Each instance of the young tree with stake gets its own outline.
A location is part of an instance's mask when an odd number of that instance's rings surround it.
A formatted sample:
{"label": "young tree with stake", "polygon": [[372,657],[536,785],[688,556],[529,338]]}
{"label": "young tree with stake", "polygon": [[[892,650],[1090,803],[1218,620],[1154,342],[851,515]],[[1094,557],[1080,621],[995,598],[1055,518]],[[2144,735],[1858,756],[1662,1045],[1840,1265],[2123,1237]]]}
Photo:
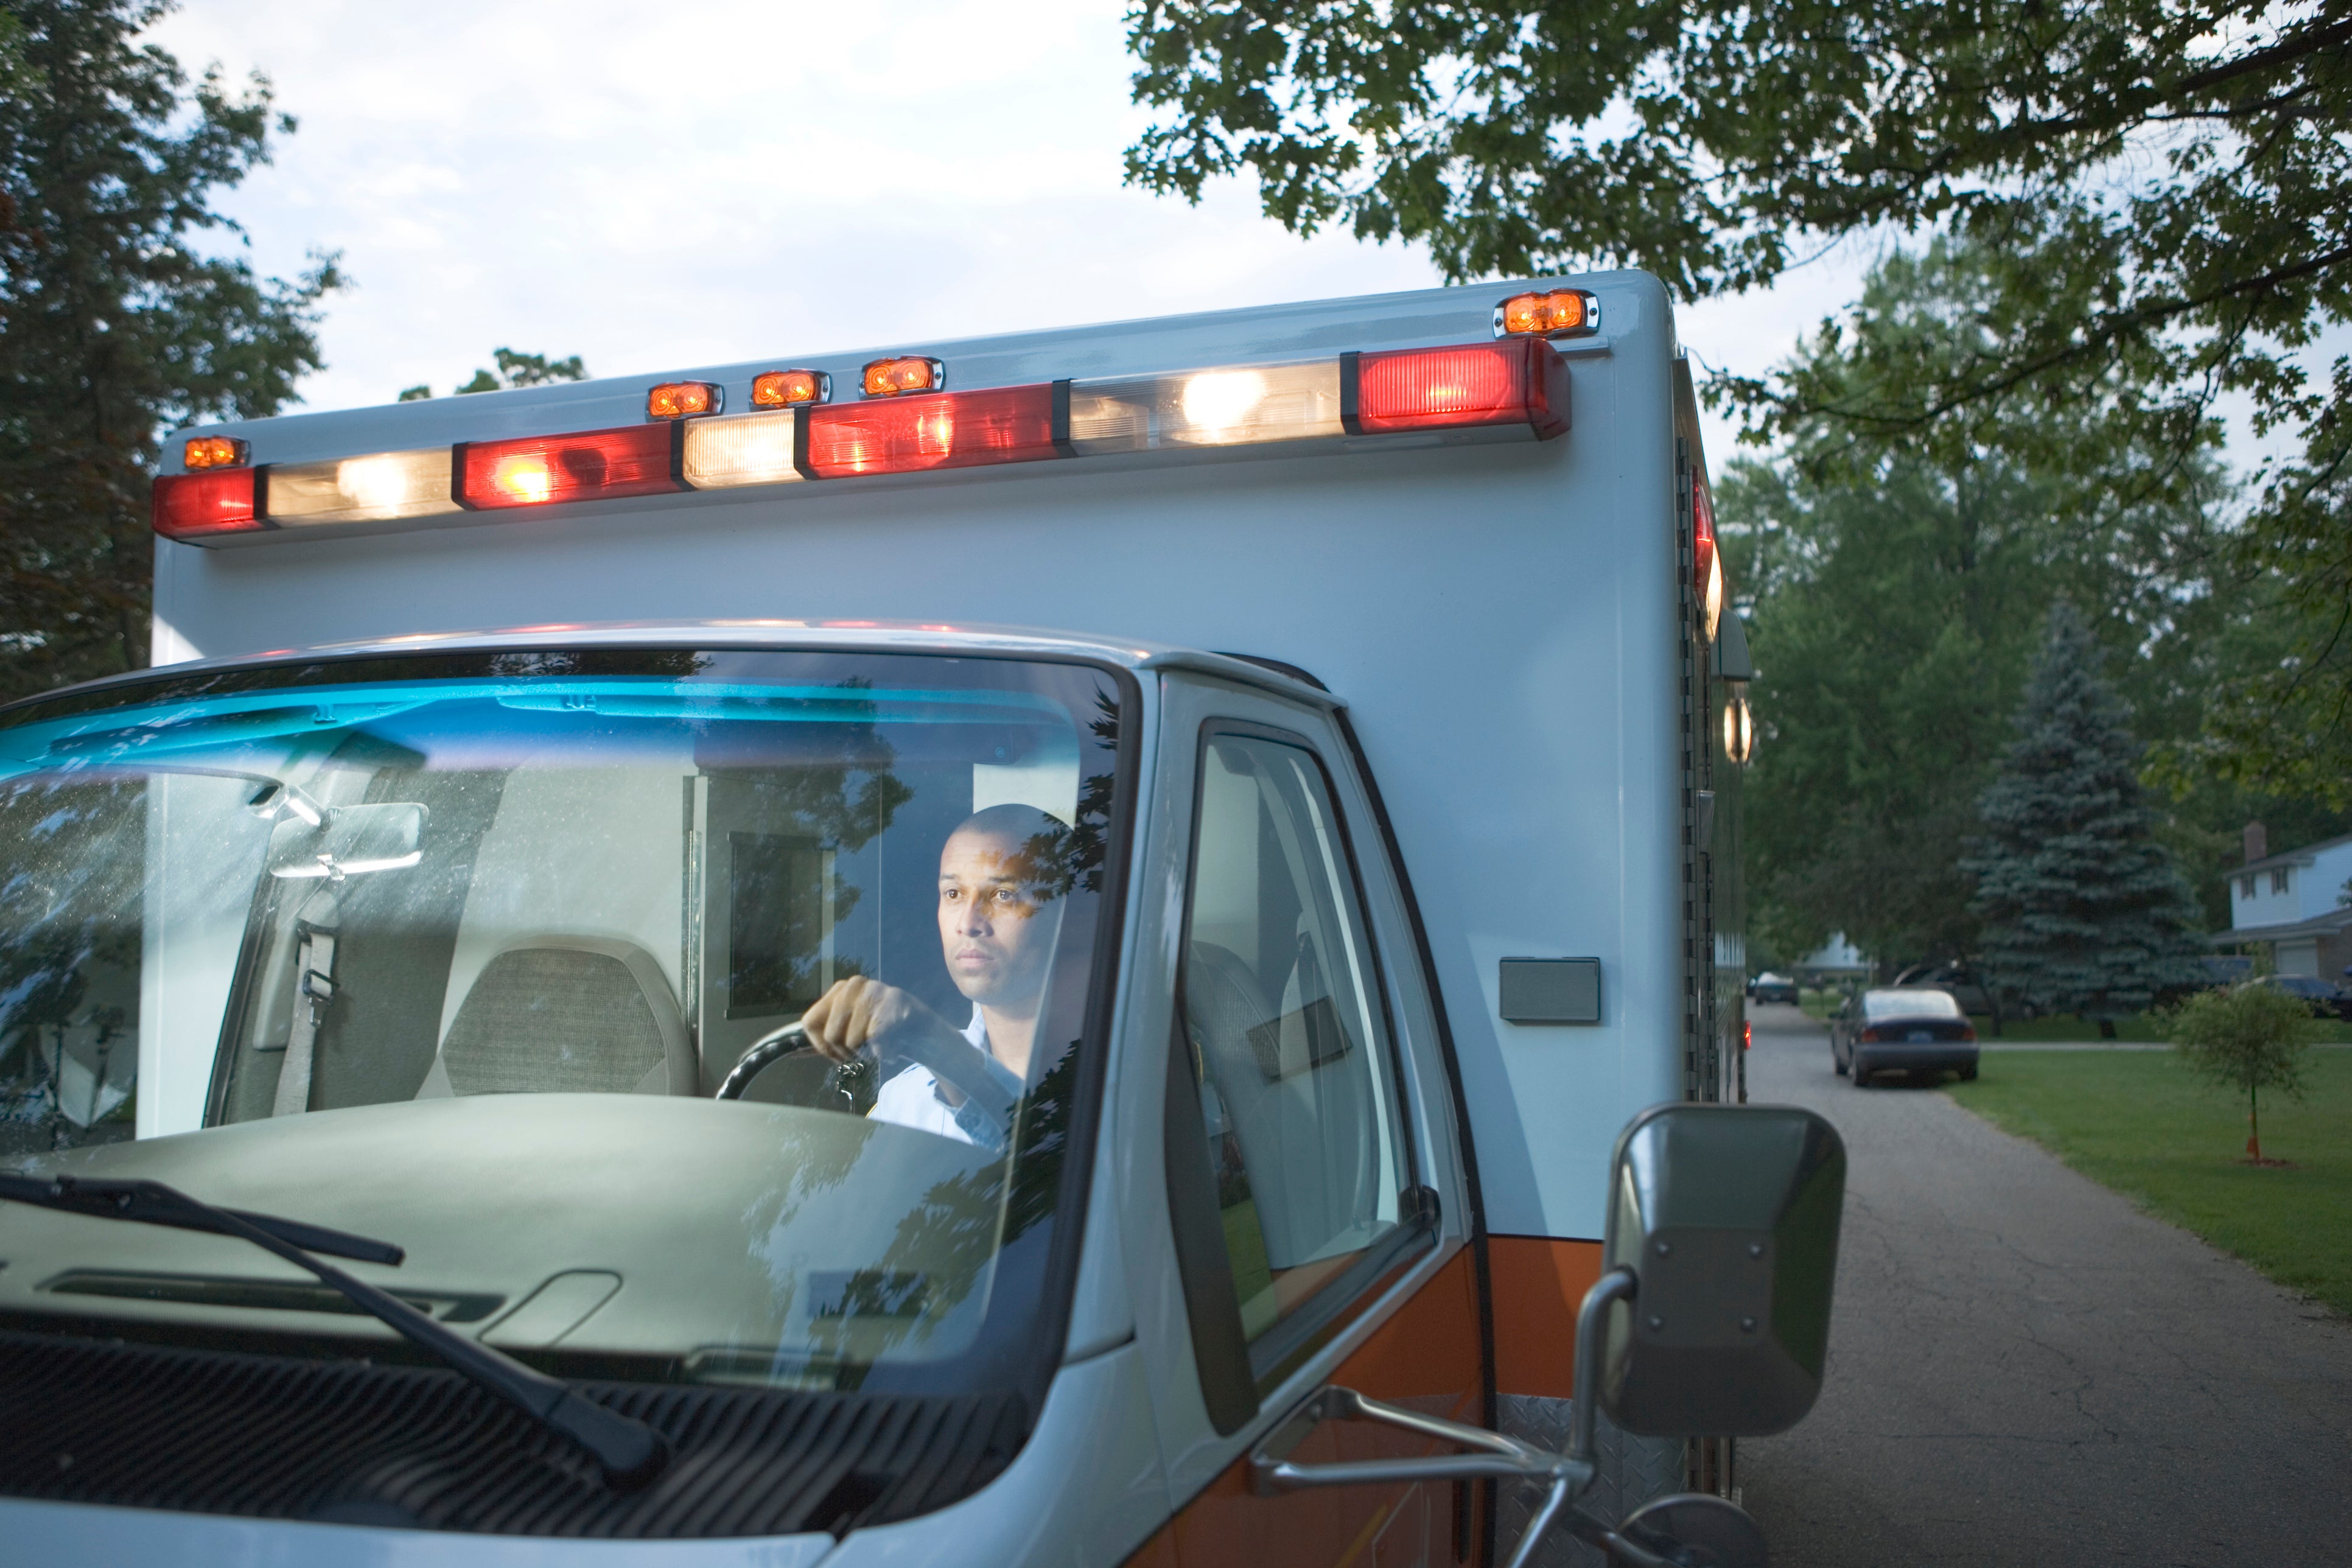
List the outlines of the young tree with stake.
{"label": "young tree with stake", "polygon": [[2248,1162],[2255,1164],[2276,1163],[2263,1157],[2259,1139],[2259,1093],[2272,1088],[2296,1100],[2305,1095],[2304,1061],[2312,1037],[2310,1008],[2302,999],[2275,986],[2251,984],[2194,994],[2170,1014],[2168,1036],[2194,1072],[2219,1085],[2245,1092],[2249,1109]]}

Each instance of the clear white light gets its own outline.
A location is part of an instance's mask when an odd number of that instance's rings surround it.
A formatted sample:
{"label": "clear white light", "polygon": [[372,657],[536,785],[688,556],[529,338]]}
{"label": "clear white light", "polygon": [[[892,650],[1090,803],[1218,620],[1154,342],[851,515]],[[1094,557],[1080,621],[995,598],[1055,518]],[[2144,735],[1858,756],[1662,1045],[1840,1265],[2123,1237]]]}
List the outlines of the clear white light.
{"label": "clear white light", "polygon": [[1074,383],[1071,396],[1071,438],[1078,453],[1088,454],[1202,446],[1234,446],[1343,436],[1339,406],[1339,363],[1334,358],[1289,364],[1202,371],[1195,374]]}
{"label": "clear white light", "polygon": [[1266,378],[1255,371],[1211,372],[1194,375],[1186,382],[1180,400],[1183,416],[1202,439],[1217,440],[1255,414],[1267,395]]}
{"label": "clear white light", "polygon": [[688,486],[700,489],[791,482],[803,478],[793,464],[795,414],[790,409],[695,419],[686,425],[682,473]]}
{"label": "clear white light", "polygon": [[268,479],[268,514],[274,522],[293,527],[414,518],[459,511],[450,494],[450,451],[446,447],[311,463],[271,466]]}

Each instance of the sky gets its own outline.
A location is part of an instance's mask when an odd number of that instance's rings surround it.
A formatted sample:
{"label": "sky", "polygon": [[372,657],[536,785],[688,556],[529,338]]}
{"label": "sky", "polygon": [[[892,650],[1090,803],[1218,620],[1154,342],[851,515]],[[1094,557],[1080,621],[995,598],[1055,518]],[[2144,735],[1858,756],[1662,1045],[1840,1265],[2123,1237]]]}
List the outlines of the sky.
{"label": "sky", "polygon": [[[299,129],[278,143],[275,160],[215,203],[244,226],[257,271],[290,278],[313,247],[338,252],[354,286],[329,300],[321,336],[326,365],[299,387],[309,409],[383,403],[419,383],[444,395],[500,347],[582,359],[594,375],[653,374],[677,365],[814,353],[1160,314],[1429,287],[1444,281],[1423,251],[1329,234],[1301,240],[1260,214],[1253,184],[1227,181],[1196,207],[1122,185],[1122,154],[1150,118],[1129,101],[1121,0],[891,0],[887,4],[714,0],[666,8],[604,0],[405,0],[396,6],[311,0],[189,0],[152,34],[194,74],[217,61],[234,80],[259,68]],[[1683,340],[1705,367],[1761,372],[1854,292],[1868,255],[1851,246],[1759,296],[1699,303],[1682,315]],[[1729,457],[1731,426],[1714,420],[1705,437],[1714,468]]]}

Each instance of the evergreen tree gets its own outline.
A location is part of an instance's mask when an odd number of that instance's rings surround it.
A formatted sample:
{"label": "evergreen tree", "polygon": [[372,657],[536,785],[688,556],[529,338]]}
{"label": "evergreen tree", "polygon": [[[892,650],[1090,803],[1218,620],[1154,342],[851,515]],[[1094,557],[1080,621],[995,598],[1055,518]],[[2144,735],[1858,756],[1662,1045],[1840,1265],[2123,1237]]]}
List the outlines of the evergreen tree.
{"label": "evergreen tree", "polygon": [[295,399],[295,380],[320,363],[315,333],[319,300],[339,283],[331,257],[292,282],[257,278],[243,259],[211,244],[205,231],[236,231],[209,202],[268,158],[270,136],[291,132],[293,121],[273,111],[264,79],[234,93],[215,71],[192,85],[173,57],[140,37],[169,7],[156,0],[0,0],[0,698],[144,664],[152,542],[148,521],[149,487],[163,429],[207,418],[267,416]]}
{"label": "evergreen tree", "polygon": [[1978,806],[1984,832],[1963,868],[1978,884],[1973,907],[1986,924],[1985,953],[1997,985],[2035,1011],[2074,1013],[2099,1019],[2102,1036],[2113,1037],[2113,1019],[2147,1009],[2161,990],[2191,978],[2195,907],[2154,831],[2154,816],[2142,803],[2136,770],[2139,753],[2117,700],[2099,671],[2100,651],[2082,614],[2063,600],[2053,605],[2017,721],[2018,735]]}

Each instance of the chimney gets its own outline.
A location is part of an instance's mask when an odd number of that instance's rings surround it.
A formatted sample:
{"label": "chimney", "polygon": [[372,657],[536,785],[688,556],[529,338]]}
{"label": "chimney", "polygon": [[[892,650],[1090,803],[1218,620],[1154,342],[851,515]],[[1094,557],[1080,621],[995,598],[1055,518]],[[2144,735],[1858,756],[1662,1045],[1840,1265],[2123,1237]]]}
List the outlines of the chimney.
{"label": "chimney", "polygon": [[2258,821],[2248,822],[2243,830],[2243,862],[2250,865],[2267,857],[2266,831],[2264,825]]}

